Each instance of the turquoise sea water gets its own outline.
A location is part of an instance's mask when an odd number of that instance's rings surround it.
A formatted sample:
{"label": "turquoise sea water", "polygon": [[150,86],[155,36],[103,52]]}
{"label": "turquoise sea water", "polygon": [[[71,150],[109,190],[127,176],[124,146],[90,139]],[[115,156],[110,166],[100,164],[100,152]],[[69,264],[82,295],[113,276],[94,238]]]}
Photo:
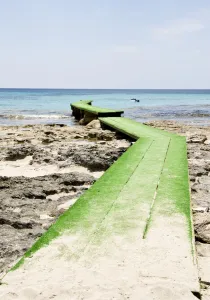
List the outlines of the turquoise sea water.
{"label": "turquoise sea water", "polygon": [[[151,120],[165,119],[170,120],[178,120],[186,123],[204,125],[210,124],[210,90],[108,90],[58,89],[0,89],[0,125],[12,125],[42,123],[64,123],[70,125],[74,124],[74,120],[71,116],[70,103],[76,101],[83,99],[88,100],[93,100],[93,105],[104,107],[125,110],[125,116],[144,122]],[[131,101],[132,97],[141,100],[138,103]]]}

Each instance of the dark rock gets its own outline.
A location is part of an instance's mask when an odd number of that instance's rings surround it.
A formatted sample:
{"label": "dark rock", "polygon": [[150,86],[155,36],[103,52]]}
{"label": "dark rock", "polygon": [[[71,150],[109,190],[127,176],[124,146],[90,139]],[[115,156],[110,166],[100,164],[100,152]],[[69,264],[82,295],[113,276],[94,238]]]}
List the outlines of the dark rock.
{"label": "dark rock", "polygon": [[207,171],[205,167],[204,169],[204,165],[203,167],[201,166],[192,166],[190,169],[190,175],[196,177],[206,175],[208,175],[208,169]]}
{"label": "dark rock", "polygon": [[61,124],[53,123],[51,124],[47,124],[43,126],[48,127],[62,127],[60,128],[64,127],[68,127],[67,126],[66,124]]}
{"label": "dark rock", "polygon": [[55,140],[52,138],[43,138],[42,141],[43,144],[49,144],[53,142]]}
{"label": "dark rock", "polygon": [[100,171],[108,169],[111,165],[126,149],[127,148],[115,148],[117,149],[110,148],[100,149],[98,144],[98,147],[94,145],[83,145],[78,149],[70,148],[66,150],[61,150],[58,152],[59,158],[59,160],[68,161],[69,164],[77,165],[82,166],[87,168],[91,171]]}
{"label": "dark rock", "polygon": [[189,178],[190,176],[190,180],[191,182],[195,182],[196,178],[195,176],[190,175]]}
{"label": "dark rock", "polygon": [[50,135],[55,136],[56,135],[55,132],[51,131],[44,131],[44,134],[48,136]]}
{"label": "dark rock", "polygon": [[31,146],[17,146],[12,148],[8,148],[7,152],[5,154],[4,160],[9,161],[14,161],[16,160],[26,158],[24,157],[33,155],[34,151],[35,151],[35,147],[30,145]]}
{"label": "dark rock", "polygon": [[200,149],[204,151],[210,151],[210,144],[206,144],[208,145],[202,145]]}
{"label": "dark rock", "polygon": [[[55,220],[41,220],[40,217],[44,212],[49,215],[52,215],[55,211],[58,218],[57,205],[66,201],[65,197],[58,202],[48,199],[49,195],[54,195],[63,192],[75,192],[74,197],[79,197],[83,190],[83,185],[89,185],[94,182],[95,178],[88,174],[73,172],[74,173],[62,174],[54,174],[46,176],[42,176],[33,178],[15,177],[0,177],[0,233],[1,237],[0,246],[0,270],[21,256],[31,245],[50,225]],[[14,239],[14,232],[16,232],[16,236]],[[74,196],[69,196],[68,199],[72,197]]]}
{"label": "dark rock", "polygon": [[98,133],[98,131],[93,129],[91,129],[88,134],[88,138],[92,139],[97,137]]}
{"label": "dark rock", "polygon": [[196,134],[191,136],[187,139],[188,144],[189,143],[201,143],[203,144],[207,139],[206,135],[200,134]]}

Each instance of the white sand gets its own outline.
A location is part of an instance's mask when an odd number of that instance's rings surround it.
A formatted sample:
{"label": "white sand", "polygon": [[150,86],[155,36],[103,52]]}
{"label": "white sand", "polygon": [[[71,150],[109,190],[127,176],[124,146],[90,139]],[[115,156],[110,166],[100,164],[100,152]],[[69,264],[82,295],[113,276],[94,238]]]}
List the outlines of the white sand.
{"label": "white sand", "polygon": [[80,166],[72,166],[60,168],[59,167],[58,165],[49,165],[51,164],[45,165],[36,164],[30,165],[30,164],[32,157],[33,156],[28,156],[23,159],[18,160],[14,161],[0,161],[0,176],[13,177],[19,176],[30,177],[44,176],[56,173],[61,174],[73,172],[77,172],[90,174],[96,178],[96,179],[103,175],[104,172],[90,172],[87,168]]}

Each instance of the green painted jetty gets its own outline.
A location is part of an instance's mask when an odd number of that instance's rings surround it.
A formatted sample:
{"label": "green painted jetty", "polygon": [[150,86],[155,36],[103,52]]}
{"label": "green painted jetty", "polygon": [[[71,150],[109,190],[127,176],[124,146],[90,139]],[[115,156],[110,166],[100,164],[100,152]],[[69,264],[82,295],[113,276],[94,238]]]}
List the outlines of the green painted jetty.
{"label": "green painted jetty", "polygon": [[92,106],[92,101],[90,100],[80,100],[82,101],[71,103],[71,105],[72,115],[78,120],[82,120],[82,124],[84,125],[89,123],[91,121],[100,117],[119,117],[125,112],[122,110],[114,110],[106,108],[102,108],[94,106]]}
{"label": "green painted jetty", "polygon": [[[194,242],[186,144],[185,138],[178,135],[150,127],[126,118],[111,116],[99,117],[100,122],[106,127],[123,133],[136,141],[104,174],[91,188],[80,197],[73,207],[66,211],[34,245],[2,280],[6,284],[0,286],[0,299],[9,299],[13,293],[17,299],[27,299],[25,295],[33,294],[33,299],[98,299],[166,300],[171,299],[195,300],[200,296]],[[84,108],[89,105],[86,101]]]}

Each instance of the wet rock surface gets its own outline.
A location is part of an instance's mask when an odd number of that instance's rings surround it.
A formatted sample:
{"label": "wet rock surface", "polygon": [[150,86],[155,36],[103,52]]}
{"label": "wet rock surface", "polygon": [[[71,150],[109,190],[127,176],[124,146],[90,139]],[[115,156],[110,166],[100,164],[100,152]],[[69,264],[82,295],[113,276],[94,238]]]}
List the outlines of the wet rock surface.
{"label": "wet rock surface", "polygon": [[148,125],[169,131],[175,132],[186,137],[188,149],[188,159],[191,190],[191,194],[193,210],[193,217],[197,252],[198,260],[199,274],[201,282],[202,293],[204,299],[210,299],[210,142],[209,144],[210,136],[210,127],[198,127],[186,125],[170,121],[158,121],[154,122],[147,122]]}
{"label": "wet rock surface", "polygon": [[57,218],[76,201],[81,194],[91,186],[94,182],[130,145],[128,141],[117,138],[115,133],[110,131],[101,129],[98,121],[94,121],[92,128],[91,124],[87,127],[70,127],[58,125],[38,125],[10,127],[0,127],[0,233],[1,237],[0,242],[0,273],[6,271],[34,242],[38,237],[42,235]]}

